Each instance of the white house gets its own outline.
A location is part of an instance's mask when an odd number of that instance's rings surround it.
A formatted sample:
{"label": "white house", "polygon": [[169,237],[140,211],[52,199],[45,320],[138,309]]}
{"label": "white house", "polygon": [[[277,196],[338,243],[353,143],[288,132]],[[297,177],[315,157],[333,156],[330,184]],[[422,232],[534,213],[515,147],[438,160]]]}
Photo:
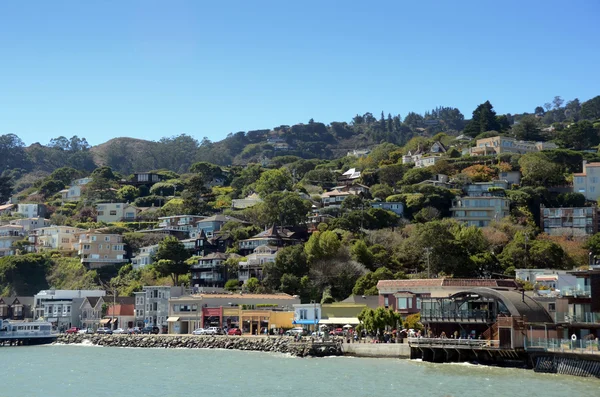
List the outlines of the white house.
{"label": "white house", "polygon": [[294,312],[294,317],[293,324],[309,330],[316,330],[319,322],[322,318],[322,310],[321,303],[316,303],[300,304],[293,304]]}
{"label": "white house", "polygon": [[41,217],[43,218],[46,214],[46,206],[43,204],[18,204],[17,213],[21,215],[25,218],[34,218]]}
{"label": "white house", "polygon": [[261,280],[262,278],[263,267],[265,263],[274,263],[279,249],[278,247],[266,245],[261,245],[254,249],[253,253],[246,256],[247,261],[239,262],[238,279],[245,283],[250,278],[254,277]]}
{"label": "white house", "polygon": [[135,271],[153,263],[153,256],[158,250],[158,244],[153,245],[140,248],[140,249],[136,256],[132,258],[132,266]]}

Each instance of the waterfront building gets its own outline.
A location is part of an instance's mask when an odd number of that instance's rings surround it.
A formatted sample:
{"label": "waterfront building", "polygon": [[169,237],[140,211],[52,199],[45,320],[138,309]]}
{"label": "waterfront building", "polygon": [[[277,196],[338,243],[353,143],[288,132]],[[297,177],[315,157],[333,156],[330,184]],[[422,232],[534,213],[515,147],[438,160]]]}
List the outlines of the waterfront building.
{"label": "waterfront building", "polygon": [[169,333],[178,334],[184,334],[191,333],[195,328],[213,326],[217,327],[240,328],[244,333],[257,334],[265,329],[280,328],[291,328],[294,314],[293,304],[300,304],[300,299],[296,296],[281,293],[275,294],[215,293],[213,294],[199,294],[183,296],[169,299]]}
{"label": "waterfront building", "polygon": [[0,295],[0,319],[3,320],[17,320],[16,321],[33,320],[33,308],[34,298],[30,296],[9,296],[1,297]]}
{"label": "waterfront building", "polygon": [[183,287],[160,286],[144,286],[142,291],[133,293],[135,297],[134,318],[135,326],[139,327],[150,326],[156,326],[161,329],[161,333],[166,333],[167,325],[167,321],[169,314],[169,299],[178,297],[183,295],[185,291]]}
{"label": "waterfront building", "polygon": [[301,326],[301,327],[311,331],[316,331],[320,322],[322,318],[322,311],[321,304],[313,301],[313,303],[303,304],[293,304],[294,314],[293,325],[296,326]]}
{"label": "waterfront building", "polygon": [[173,216],[159,217],[158,220],[159,220],[158,227],[159,229],[182,232],[184,233],[186,238],[190,238],[192,233],[197,229],[197,224],[206,218],[205,216],[193,215],[175,215]]}
{"label": "waterfront building", "polygon": [[435,165],[436,162],[440,160],[447,151],[447,148],[439,141],[435,141],[431,146],[429,150],[423,150],[419,147],[416,151],[408,151],[408,153],[402,157],[402,164],[414,164],[416,168],[423,168]]}
{"label": "waterfront building", "polygon": [[[34,318],[37,319],[41,318],[53,324],[53,326],[60,330],[65,330],[80,323],[78,314],[73,315],[74,300],[90,297],[104,297],[107,293],[102,290],[43,290],[34,296]],[[75,304],[79,309],[82,302],[80,299],[79,305]]]}
{"label": "waterfront building", "polygon": [[355,149],[351,151],[348,151],[347,153],[347,157],[355,157],[359,158],[366,157],[370,152],[370,150],[368,149]]}
{"label": "waterfront building", "polygon": [[[73,324],[73,326],[77,326],[83,329],[91,329],[94,331],[99,327],[102,316],[102,306],[106,303],[103,296],[88,296],[90,297],[79,298],[75,298],[72,305],[73,317],[79,320],[78,322]],[[75,310],[77,307],[77,313]]]}
{"label": "waterfront building", "polygon": [[569,287],[563,287],[561,291],[561,296],[567,302],[561,307],[567,310],[561,312],[561,308],[557,307],[556,314],[556,323],[563,325],[563,332],[560,337],[566,339],[575,334],[577,338],[584,339],[592,334],[596,338],[600,333],[600,266],[596,265],[592,265],[589,269],[585,270],[570,271],[569,274],[575,277],[575,283]]}
{"label": "waterfront building", "polygon": [[548,208],[541,206],[540,211],[540,226],[548,235],[571,236],[585,236],[594,234],[598,232],[598,225],[597,206],[576,208],[571,207],[567,208]]}
{"label": "waterfront building", "polygon": [[515,185],[520,185],[521,177],[521,172],[519,171],[509,171],[505,172],[499,172],[499,174],[497,178],[497,180],[507,181],[509,187]]}
{"label": "waterfront building", "polygon": [[551,142],[543,142],[521,141],[505,136],[496,136],[494,137],[480,139],[476,141],[476,145],[470,149],[470,154],[473,156],[486,155],[495,155],[503,153],[515,153],[522,154],[554,149],[558,148],[558,146]]}
{"label": "waterfront building", "polygon": [[362,310],[368,307],[366,303],[338,302],[321,305],[322,317],[319,323],[328,326],[330,329],[335,328],[341,328],[347,325],[354,327],[360,323],[358,316]]}
{"label": "waterfront building", "polygon": [[78,241],[72,246],[77,252],[83,264],[90,269],[96,269],[110,265],[114,265],[124,263],[128,261],[125,257],[125,245],[123,242],[123,236],[118,234],[108,234],[104,233],[100,230],[91,230],[78,233]]}
{"label": "waterfront building", "polygon": [[358,181],[359,180],[361,176],[361,172],[357,170],[355,169],[357,168],[350,168],[341,175],[338,179],[339,182],[344,184],[347,185],[351,185]]}
{"label": "waterfront building", "polygon": [[111,329],[121,328],[126,330],[134,327],[135,321],[135,304],[118,304],[116,305],[112,305],[108,307],[106,314],[102,320],[103,321],[110,325]]}

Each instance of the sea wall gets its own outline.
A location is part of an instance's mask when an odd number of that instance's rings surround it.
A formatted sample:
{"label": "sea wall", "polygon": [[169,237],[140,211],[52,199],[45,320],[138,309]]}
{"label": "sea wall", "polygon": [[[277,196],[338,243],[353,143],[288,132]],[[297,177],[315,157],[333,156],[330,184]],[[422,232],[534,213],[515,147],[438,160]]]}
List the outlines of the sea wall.
{"label": "sea wall", "polygon": [[248,337],[226,336],[203,336],[181,335],[123,335],[73,334],[69,335],[63,334],[57,338],[57,343],[68,344],[90,343],[94,345],[114,347],[159,348],[201,348],[226,349],[284,353],[299,357],[342,355],[340,343],[328,343],[294,342],[293,338],[287,337]]}
{"label": "sea wall", "polygon": [[410,346],[406,343],[344,343],[342,346],[342,351],[344,355],[347,355],[361,357],[396,358],[410,358]]}
{"label": "sea wall", "polygon": [[560,374],[587,377],[593,377],[600,378],[600,357],[592,355],[575,354],[565,353],[547,353],[533,353],[530,358],[533,363],[533,367],[535,372]]}

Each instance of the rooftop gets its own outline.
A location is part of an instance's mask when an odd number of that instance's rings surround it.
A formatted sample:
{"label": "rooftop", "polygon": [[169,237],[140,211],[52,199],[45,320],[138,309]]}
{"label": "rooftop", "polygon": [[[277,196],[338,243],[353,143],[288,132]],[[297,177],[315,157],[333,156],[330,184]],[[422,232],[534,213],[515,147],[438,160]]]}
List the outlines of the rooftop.
{"label": "rooftop", "polygon": [[233,293],[229,294],[221,293],[216,293],[214,294],[197,294],[179,297],[180,298],[171,298],[174,299],[215,299],[228,299],[232,300],[243,299],[254,299],[273,300],[271,299],[298,300],[294,296],[282,293],[278,294],[249,294]]}

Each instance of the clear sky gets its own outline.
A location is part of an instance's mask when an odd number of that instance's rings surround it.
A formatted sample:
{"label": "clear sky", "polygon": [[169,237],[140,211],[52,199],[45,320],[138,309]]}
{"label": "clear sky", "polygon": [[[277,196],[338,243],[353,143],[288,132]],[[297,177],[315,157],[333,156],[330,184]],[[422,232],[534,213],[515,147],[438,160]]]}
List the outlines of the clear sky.
{"label": "clear sky", "polygon": [[458,107],[468,119],[476,105],[490,99],[498,113],[530,112],[555,96],[583,101],[600,94],[600,0],[438,1],[353,1],[301,0],[247,1],[120,0],[88,1],[0,1],[0,134],[16,133],[28,144],[35,142],[46,144],[52,137],[77,135],[96,145],[113,137],[126,136],[154,140],[183,133],[218,141],[229,133],[309,121],[350,121],[355,114],[388,112],[404,116],[410,111],[423,112],[438,105]]}

